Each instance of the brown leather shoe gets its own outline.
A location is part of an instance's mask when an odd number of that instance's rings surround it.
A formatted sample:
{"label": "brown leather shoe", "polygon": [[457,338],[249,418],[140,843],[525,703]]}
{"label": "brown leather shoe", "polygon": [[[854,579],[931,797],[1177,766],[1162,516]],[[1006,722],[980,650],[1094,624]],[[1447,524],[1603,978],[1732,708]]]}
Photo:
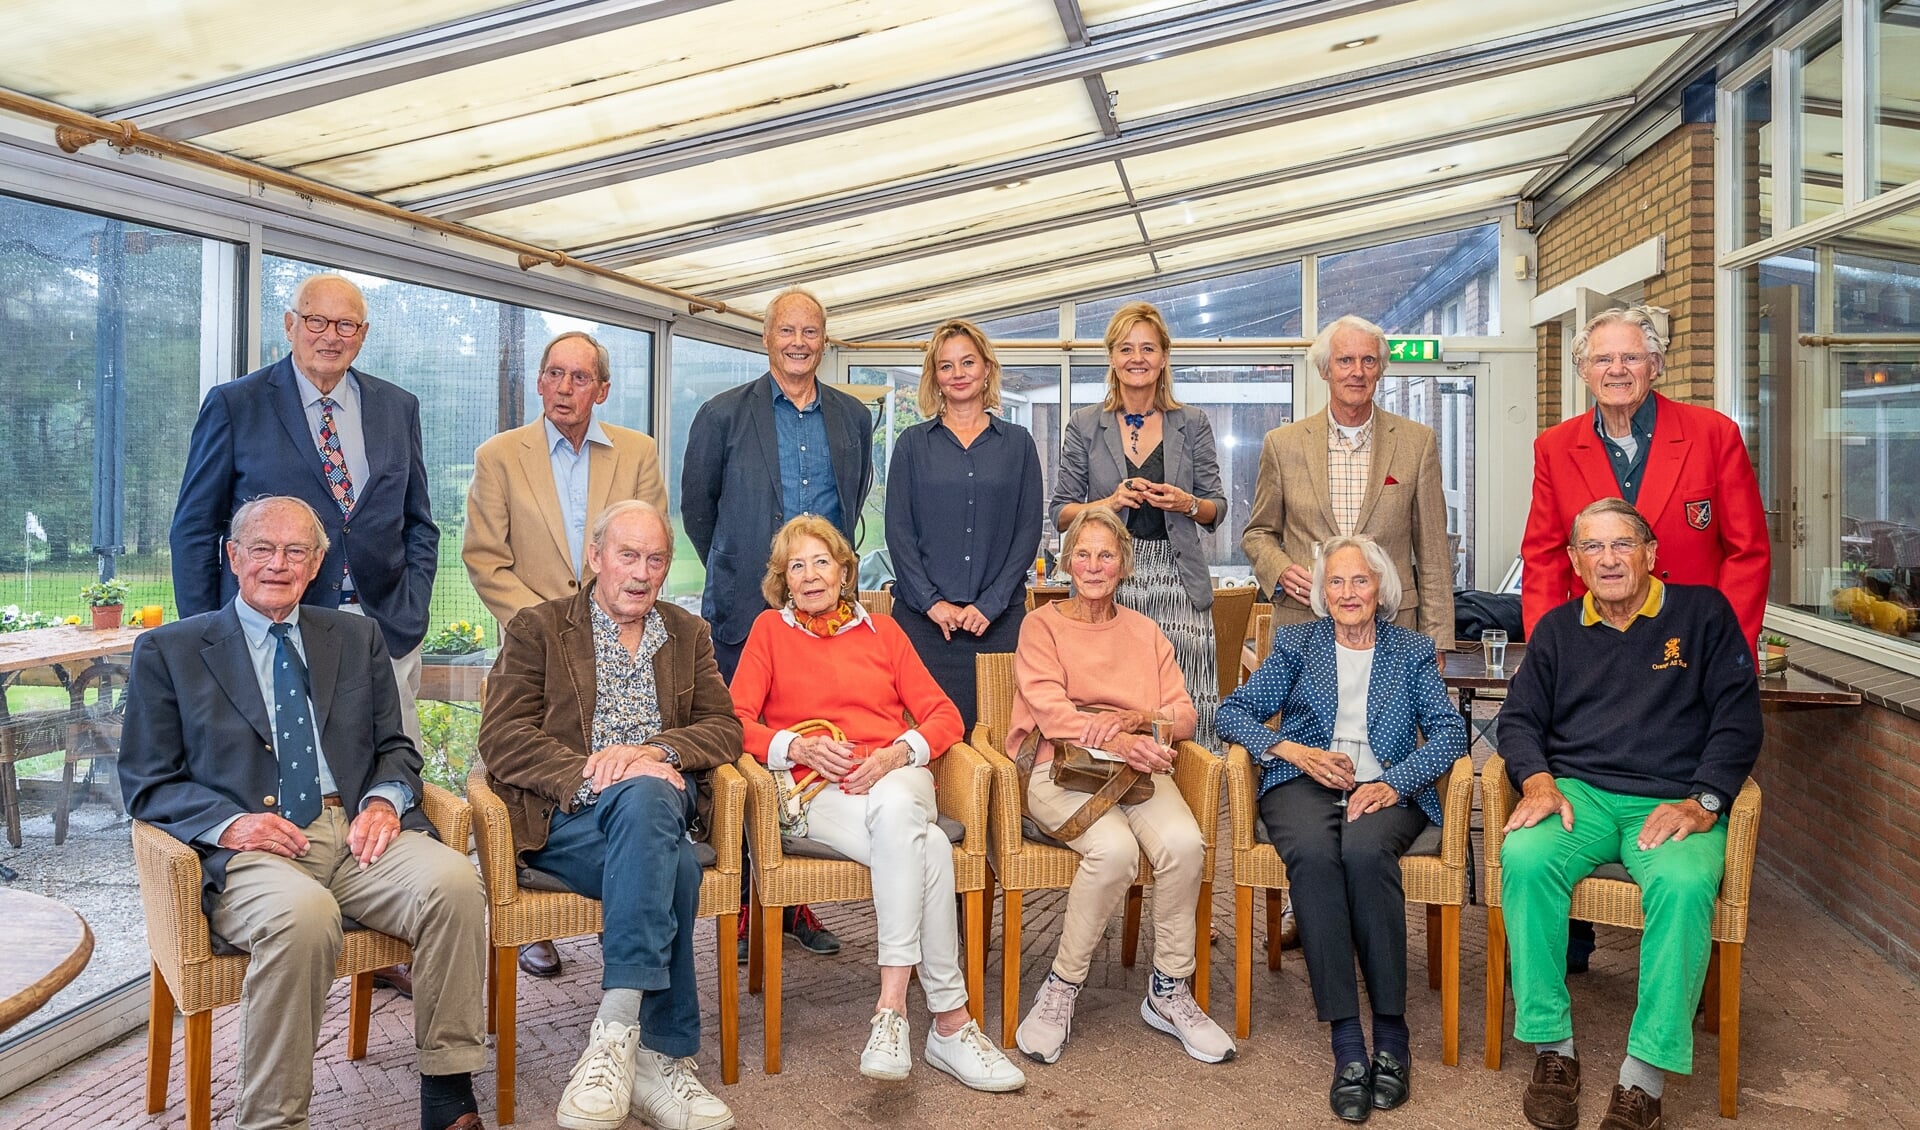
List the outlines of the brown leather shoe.
{"label": "brown leather shoe", "polygon": [[391,989],[401,996],[410,999],[414,996],[409,964],[401,963],[372,971],[372,982],[375,987]]}
{"label": "brown leather shoe", "polygon": [[1294,948],[1300,945],[1296,917],[1289,897],[1282,912],[1280,935],[1282,949]]}
{"label": "brown leather shoe", "polygon": [[539,941],[520,947],[518,959],[519,968],[530,976],[542,978],[551,978],[561,973],[562,965],[556,949],[552,941]]}
{"label": "brown leather shoe", "polygon": [[1599,1130],[1662,1130],[1662,1119],[1661,1100],[1651,1096],[1637,1087],[1623,1087],[1616,1084],[1612,1092],[1608,1108],[1599,1125]]}
{"label": "brown leather shoe", "polygon": [[1523,1096],[1523,1112],[1528,1122],[1542,1130],[1577,1130],[1579,1123],[1578,1101],[1580,1089],[1580,1069],[1577,1059],[1552,1052],[1544,1052],[1537,1057],[1530,1082]]}
{"label": "brown leather shoe", "polygon": [[467,1113],[448,1126],[445,1130],[486,1130],[483,1122],[477,1113]]}

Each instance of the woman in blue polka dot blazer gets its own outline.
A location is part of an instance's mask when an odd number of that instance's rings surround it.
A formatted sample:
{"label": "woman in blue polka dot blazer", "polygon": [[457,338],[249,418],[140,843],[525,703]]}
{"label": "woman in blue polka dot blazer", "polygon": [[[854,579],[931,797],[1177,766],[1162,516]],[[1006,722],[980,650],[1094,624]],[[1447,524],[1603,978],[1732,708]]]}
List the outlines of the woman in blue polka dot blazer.
{"label": "woman in blue polka dot blazer", "polygon": [[[1220,738],[1248,749],[1259,777],[1260,816],[1288,871],[1295,915],[1320,1021],[1330,1024],[1335,1064],[1330,1103],[1335,1114],[1352,1123],[1405,1102],[1410,1090],[1410,1038],[1405,1021],[1406,927],[1399,859],[1442,814],[1435,783],[1466,749],[1466,727],[1445,692],[1431,638],[1391,624],[1402,597],[1398,574],[1385,552],[1369,537],[1333,538],[1314,563],[1311,603],[1320,620],[1278,627],[1270,655],[1250,680],[1222,703],[1216,719]],[[1366,981],[1373,1017],[1374,1052],[1369,1059],[1359,1013],[1355,958]]]}

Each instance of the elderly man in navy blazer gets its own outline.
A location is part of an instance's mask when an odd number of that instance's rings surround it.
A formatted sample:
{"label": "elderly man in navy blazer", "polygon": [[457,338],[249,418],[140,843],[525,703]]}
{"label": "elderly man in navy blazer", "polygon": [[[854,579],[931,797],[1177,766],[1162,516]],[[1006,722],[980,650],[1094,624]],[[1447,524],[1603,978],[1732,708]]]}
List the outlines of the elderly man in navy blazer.
{"label": "elderly man in navy blazer", "polygon": [[423,1130],[480,1130],[470,1076],[487,1058],[480,1006],[486,950],[484,891],[462,845],[441,845],[419,808],[421,755],[400,727],[400,708],[381,631],[365,617],[300,603],[328,558],[329,539],[312,507],[296,498],[267,497],[240,506],[226,549],[238,595],[220,608],[150,630],[135,643],[119,769],[129,813],[193,847],[202,856],[203,904],[211,931],[252,955],[243,985],[237,1126],[244,1130],[307,1128],[314,1053],[342,940],[343,916],[410,942],[415,951],[413,1008]]}
{"label": "elderly man in navy blazer", "polygon": [[420,735],[414,705],[420,678],[419,647],[427,632],[440,535],[431,513],[416,396],[351,367],[368,334],[366,302],[356,285],[338,274],[317,274],[302,280],[283,319],[291,356],[209,392],[194,427],[170,536],[176,601],[182,617],[214,610],[233,600],[237,586],[222,557],[222,539],[242,502],[269,494],[302,498],[320,515],[332,547],[302,599],[305,604],[369,614],[382,631],[400,691],[402,725],[417,745]]}

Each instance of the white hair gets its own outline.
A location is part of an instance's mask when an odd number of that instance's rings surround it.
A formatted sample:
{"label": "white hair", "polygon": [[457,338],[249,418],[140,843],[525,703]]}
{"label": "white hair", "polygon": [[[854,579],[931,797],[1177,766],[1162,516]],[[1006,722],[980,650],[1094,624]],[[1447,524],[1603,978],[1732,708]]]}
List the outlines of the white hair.
{"label": "white hair", "polygon": [[1398,614],[1403,597],[1403,586],[1397,571],[1385,550],[1371,537],[1364,535],[1342,535],[1323,543],[1320,554],[1313,563],[1310,597],[1310,605],[1315,615],[1323,617],[1330,615],[1325,593],[1326,562],[1339,550],[1351,548],[1359,551],[1374,575],[1378,594],[1377,616],[1390,621]]}
{"label": "white hair", "polygon": [[1384,375],[1388,368],[1388,351],[1387,335],[1379,325],[1356,315],[1344,315],[1322,329],[1308,350],[1308,359],[1314,371],[1324,378],[1328,375],[1330,368],[1333,337],[1342,330],[1357,330],[1368,334],[1374,338],[1379,362],[1379,374]]}

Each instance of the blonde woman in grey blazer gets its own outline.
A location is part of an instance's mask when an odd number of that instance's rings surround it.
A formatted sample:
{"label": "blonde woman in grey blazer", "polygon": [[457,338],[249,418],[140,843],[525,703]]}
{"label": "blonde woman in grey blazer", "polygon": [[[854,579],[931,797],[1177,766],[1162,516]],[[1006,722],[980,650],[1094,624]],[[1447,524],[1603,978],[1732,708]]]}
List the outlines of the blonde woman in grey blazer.
{"label": "blonde woman in grey blazer", "polygon": [[1170,640],[1200,719],[1196,741],[1211,745],[1218,684],[1212,615],[1212,586],[1200,535],[1225,517],[1226,505],[1211,424],[1205,413],[1174,401],[1169,361],[1170,333],[1159,311],[1149,303],[1135,302],[1119,308],[1103,336],[1110,355],[1105,402],[1075,411],[1070,419],[1048,510],[1056,529],[1064,529],[1089,505],[1111,510],[1126,524],[1135,544],[1135,570],[1116,595],[1119,602],[1153,618]]}

